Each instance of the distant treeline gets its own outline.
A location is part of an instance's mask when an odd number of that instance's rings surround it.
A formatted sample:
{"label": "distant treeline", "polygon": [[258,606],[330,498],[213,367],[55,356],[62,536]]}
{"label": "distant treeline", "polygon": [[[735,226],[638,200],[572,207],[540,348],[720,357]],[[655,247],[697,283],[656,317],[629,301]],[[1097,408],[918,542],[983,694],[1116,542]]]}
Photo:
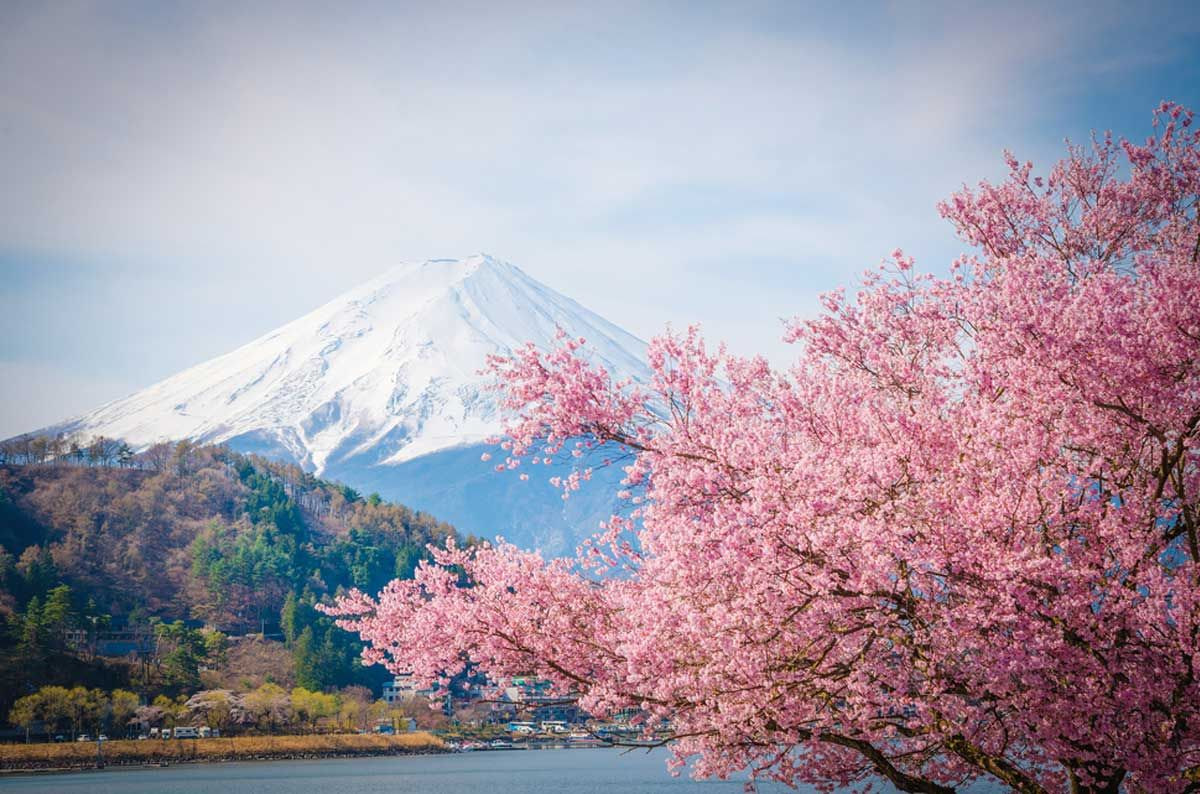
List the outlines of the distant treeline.
{"label": "distant treeline", "polygon": [[[161,693],[173,697],[220,685],[237,689],[249,682],[301,686],[316,691],[359,684],[376,687],[385,674],[359,665],[360,643],[314,609],[315,603],[351,586],[374,592],[394,577],[409,577],[431,542],[441,542],[455,530],[433,517],[313,476],[297,467],[190,442],[156,444],[139,453],[112,439],[23,438],[4,442],[0,478],[0,709],[43,685],[130,687],[145,699]],[[121,662],[95,658],[96,641],[114,626],[153,634],[152,648]],[[224,635],[264,634],[267,642],[237,644],[225,659],[199,627]]]}
{"label": "distant treeline", "polygon": [[165,442],[156,445],[140,455],[126,442],[101,436],[88,437],[77,434],[60,434],[51,435],[26,435],[0,441],[0,464],[63,464],[132,467],[146,468],[169,459],[173,444]]}
{"label": "distant treeline", "polygon": [[242,693],[221,689],[199,691],[191,697],[158,695],[149,703],[132,691],[48,685],[17,699],[8,713],[8,722],[22,731],[27,742],[37,738],[49,740],[57,736],[74,741],[79,735],[105,733],[114,739],[149,735],[152,729],[170,730],[178,726],[208,727],[225,736],[238,733],[287,733],[352,730],[367,731],[382,723],[395,728],[411,720],[420,727],[435,729],[445,727],[449,721],[440,711],[429,708],[429,700],[419,697],[393,703],[375,698],[371,691],[358,685],[327,693],[298,687],[287,690],[272,682]]}

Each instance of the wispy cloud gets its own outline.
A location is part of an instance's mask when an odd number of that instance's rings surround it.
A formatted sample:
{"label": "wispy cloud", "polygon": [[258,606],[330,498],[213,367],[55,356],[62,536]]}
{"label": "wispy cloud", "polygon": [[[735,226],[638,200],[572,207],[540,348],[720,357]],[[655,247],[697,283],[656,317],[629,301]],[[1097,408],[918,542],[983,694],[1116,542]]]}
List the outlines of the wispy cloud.
{"label": "wispy cloud", "polygon": [[[434,9],[416,4],[193,5],[107,2],[6,5],[0,15],[0,253],[9,271],[49,260],[68,264],[0,286],[0,304],[33,306],[22,327],[0,318],[9,358],[77,371],[83,362],[109,361],[115,378],[74,383],[78,411],[260,333],[396,261],[490,250],[640,334],[695,319],[742,350],[773,347],[779,316],[812,310],[815,293],[850,280],[898,244],[940,266],[957,247],[932,205],[960,182],[995,173],[1004,144],[1044,159],[1064,135],[1098,124],[1127,125],[1138,134],[1161,90],[1131,80],[1195,67],[1180,42],[1195,42],[1196,15],[1184,6],[1134,14],[1125,6],[886,4],[844,13],[789,4],[483,4]],[[1091,103],[1101,83],[1121,82],[1140,116],[1108,119]],[[50,300],[87,343],[53,346],[39,323]],[[172,344],[134,359],[130,338],[171,326]],[[103,305],[77,287],[84,273],[106,280]],[[0,435],[22,429],[13,410],[0,401]],[[51,387],[32,382],[15,399],[31,401]]]}

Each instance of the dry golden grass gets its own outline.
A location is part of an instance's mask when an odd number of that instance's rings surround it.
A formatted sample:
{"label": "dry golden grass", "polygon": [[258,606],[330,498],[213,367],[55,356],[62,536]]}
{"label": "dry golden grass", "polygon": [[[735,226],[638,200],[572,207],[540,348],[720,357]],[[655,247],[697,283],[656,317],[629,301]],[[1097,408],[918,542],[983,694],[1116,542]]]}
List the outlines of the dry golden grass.
{"label": "dry golden grass", "polygon": [[[413,732],[394,736],[347,734],[333,734],[290,736],[245,736],[210,739],[107,741],[103,743],[103,759],[106,764],[130,764],[216,760],[244,760],[262,758],[286,758],[310,756],[381,755],[439,751],[445,746],[441,740],[429,733]],[[92,766],[97,760],[96,742],[78,743],[0,744],[0,769],[62,768]]]}

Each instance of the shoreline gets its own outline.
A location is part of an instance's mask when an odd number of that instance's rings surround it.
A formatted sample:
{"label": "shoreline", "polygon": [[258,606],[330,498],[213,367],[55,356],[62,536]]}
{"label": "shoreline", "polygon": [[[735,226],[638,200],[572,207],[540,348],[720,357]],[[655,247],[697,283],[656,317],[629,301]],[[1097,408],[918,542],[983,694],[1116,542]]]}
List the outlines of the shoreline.
{"label": "shoreline", "polygon": [[436,754],[450,751],[441,739],[425,731],[390,736],[351,734],[325,734],[282,736],[246,736],[209,739],[159,740],[117,740],[104,742],[102,757],[98,757],[95,742],[54,744],[50,743],[0,745],[0,776],[37,773],[75,772],[111,768],[158,768],[175,764],[222,763],[255,761],[311,760]]}

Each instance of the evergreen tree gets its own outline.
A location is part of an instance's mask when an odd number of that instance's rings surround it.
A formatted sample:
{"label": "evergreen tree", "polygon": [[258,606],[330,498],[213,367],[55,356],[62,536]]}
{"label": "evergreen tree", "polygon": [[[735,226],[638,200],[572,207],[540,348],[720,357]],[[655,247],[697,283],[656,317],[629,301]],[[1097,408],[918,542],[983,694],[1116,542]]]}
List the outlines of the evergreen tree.
{"label": "evergreen tree", "polygon": [[170,691],[194,690],[199,687],[199,669],[201,661],[205,658],[206,649],[204,639],[200,631],[189,628],[181,621],[158,624],[156,628],[159,650],[159,662],[163,686]]}
{"label": "evergreen tree", "polygon": [[296,665],[296,680],[300,686],[310,689],[321,689],[323,678],[320,661],[316,652],[316,643],[312,626],[305,626],[300,633],[293,644],[292,650]]}
{"label": "evergreen tree", "polygon": [[280,614],[280,627],[286,643],[290,645],[294,643],[297,637],[298,617],[298,604],[295,592],[290,590],[286,598]]}

